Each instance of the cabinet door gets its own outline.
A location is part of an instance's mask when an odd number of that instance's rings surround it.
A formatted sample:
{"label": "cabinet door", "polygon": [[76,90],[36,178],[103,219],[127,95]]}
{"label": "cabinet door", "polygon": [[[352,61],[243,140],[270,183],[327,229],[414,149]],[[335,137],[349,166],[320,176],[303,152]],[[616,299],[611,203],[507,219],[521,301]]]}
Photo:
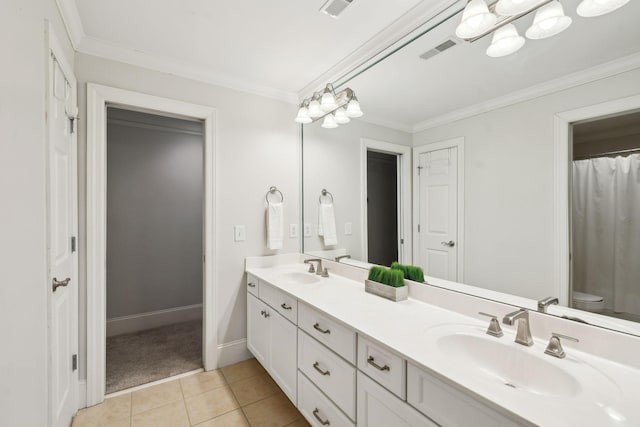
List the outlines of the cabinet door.
{"label": "cabinet door", "polygon": [[265,368],[268,367],[269,343],[269,309],[266,305],[251,294],[247,292],[247,347],[256,358]]}
{"label": "cabinet door", "polygon": [[431,420],[418,412],[407,404],[379,385],[362,373],[358,371],[357,404],[357,427],[438,427]]}
{"label": "cabinet door", "polygon": [[271,310],[269,319],[270,323],[270,355],[268,365],[268,370],[276,382],[295,405],[296,403],[296,397],[297,381],[296,377],[297,367],[297,328],[296,326],[274,310]]}

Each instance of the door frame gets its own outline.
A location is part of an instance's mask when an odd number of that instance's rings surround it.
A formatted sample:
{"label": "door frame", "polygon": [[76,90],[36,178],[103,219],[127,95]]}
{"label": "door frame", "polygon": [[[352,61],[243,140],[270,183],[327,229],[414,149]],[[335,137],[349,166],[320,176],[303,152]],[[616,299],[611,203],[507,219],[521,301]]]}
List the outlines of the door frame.
{"label": "door frame", "polygon": [[571,194],[572,138],[572,127],[575,122],[598,119],[640,109],[640,95],[627,97],[557,113],[554,118],[554,243],[554,290],[560,304],[569,307],[572,289],[571,234],[571,215],[572,205]]}
{"label": "door frame", "polygon": [[420,155],[428,152],[441,150],[454,147],[457,148],[457,236],[456,246],[457,250],[456,256],[457,262],[456,270],[457,277],[456,282],[463,283],[464,279],[464,205],[465,171],[464,167],[465,163],[464,151],[465,140],[464,136],[450,139],[444,140],[413,147],[413,214],[415,219],[413,230],[413,251],[416,257],[420,254],[420,237],[418,231],[418,226],[420,211],[419,165]]}
{"label": "door frame", "polygon": [[87,406],[96,405],[104,400],[106,377],[106,193],[107,176],[106,161],[107,136],[106,132],[107,106],[116,106],[128,109],[181,117],[204,120],[204,170],[205,180],[204,193],[203,302],[203,362],[206,372],[218,367],[218,343],[216,319],[216,253],[215,249],[216,233],[216,183],[215,176],[217,156],[216,149],[216,118],[217,112],[215,108],[87,82],[87,292]]}
{"label": "door frame", "polygon": [[[71,135],[71,172],[72,176],[71,195],[73,208],[71,233],[76,239],[76,247],[72,254],[72,272],[71,281],[73,285],[67,289],[72,292],[71,297],[72,304],[75,308],[69,323],[73,326],[70,334],[76,355],[79,355],[79,335],[78,331],[79,301],[79,272],[78,249],[78,150],[77,137],[78,131],[77,120],[74,122],[75,128]],[[50,115],[50,83],[53,71],[51,55],[54,57],[71,87],[73,106],[77,108],[77,81],[71,64],[67,59],[61,43],[51,23],[47,21],[45,27],[45,31],[48,47],[46,55],[47,72],[45,85],[46,89],[46,103],[47,119]],[[47,280],[46,284],[47,298],[47,312],[48,336],[47,348],[50,355],[52,350],[51,323],[53,314],[51,310],[52,294],[50,286],[52,280],[49,262],[49,256],[47,255]],[[51,365],[52,357],[48,358],[47,372],[48,412],[47,419],[48,426],[52,423],[55,409],[53,403],[54,392],[51,377],[54,369]],[[74,412],[78,408],[79,398],[79,369],[76,369],[72,383],[70,384],[71,402]],[[49,121],[45,119],[47,148],[46,176],[47,182],[47,212],[49,211],[49,147],[51,140]],[[47,214],[47,254],[50,249],[49,232],[51,225]]]}
{"label": "door frame", "polygon": [[[398,247],[399,261],[405,264],[412,264],[412,258],[411,209],[411,174],[410,170],[411,160],[411,147],[399,144],[365,138],[361,138],[361,237],[361,251],[364,260],[368,260],[368,249],[367,174],[367,154],[369,150],[398,156],[398,208],[399,212],[398,219]],[[404,243],[400,242],[404,239]]]}

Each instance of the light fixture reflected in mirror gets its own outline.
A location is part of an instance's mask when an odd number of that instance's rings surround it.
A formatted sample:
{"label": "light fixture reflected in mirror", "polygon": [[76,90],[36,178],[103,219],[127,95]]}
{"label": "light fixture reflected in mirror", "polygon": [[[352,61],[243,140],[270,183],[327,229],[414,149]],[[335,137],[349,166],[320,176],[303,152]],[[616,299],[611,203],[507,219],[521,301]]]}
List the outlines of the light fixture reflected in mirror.
{"label": "light fixture reflected in mirror", "polygon": [[494,33],[491,45],[486,50],[487,55],[494,58],[506,56],[514,53],[524,46],[525,42],[525,38],[518,34],[516,27],[512,24],[508,24],[505,26],[500,28]]}
{"label": "light fixture reflected in mirror", "polygon": [[539,8],[536,12],[532,26],[526,31],[526,37],[530,39],[544,39],[558,34],[568,28],[572,24],[572,19],[564,14],[563,8],[559,1],[555,0]]}
{"label": "light fixture reflected in mirror", "polygon": [[607,14],[616,10],[623,6],[629,2],[629,0],[584,0],[577,6],[577,12],[579,16],[584,17],[595,17]]}
{"label": "light fixture reflected in mirror", "polygon": [[303,100],[294,121],[303,124],[308,124],[318,120],[324,117],[322,127],[331,129],[350,122],[350,118],[362,117],[363,113],[354,92],[350,88],[346,88],[336,93],[332,85],[328,83],[323,90],[315,93],[310,97]]}
{"label": "light fixture reflected in mirror", "polygon": [[320,103],[320,107],[323,112],[328,112],[332,111],[337,108],[336,100],[335,99],[333,86],[328,83],[323,92]]}
{"label": "light fixture reflected in mirror", "polygon": [[324,114],[321,108],[319,101],[316,99],[312,99],[309,103],[308,109],[308,113],[311,118],[318,118],[322,116]]}
{"label": "light fixture reflected in mirror", "polygon": [[339,126],[338,125],[335,118],[333,114],[327,114],[325,117],[323,122],[321,126],[322,128],[331,129],[336,128]]}
{"label": "light fixture reflected in mirror", "polygon": [[471,0],[466,6],[463,12],[462,21],[457,27],[455,32],[458,37],[466,39],[476,37],[485,32],[495,25],[497,18],[494,14],[490,12],[487,5],[484,0]]}
{"label": "light fixture reflected in mirror", "polygon": [[348,117],[344,108],[340,107],[334,112],[336,122],[339,124],[345,124],[350,122],[350,118]]}
{"label": "light fixture reflected in mirror", "polygon": [[348,103],[346,111],[346,115],[351,118],[357,118],[363,116],[363,113],[360,108],[359,102],[355,96],[355,94],[352,99]]}

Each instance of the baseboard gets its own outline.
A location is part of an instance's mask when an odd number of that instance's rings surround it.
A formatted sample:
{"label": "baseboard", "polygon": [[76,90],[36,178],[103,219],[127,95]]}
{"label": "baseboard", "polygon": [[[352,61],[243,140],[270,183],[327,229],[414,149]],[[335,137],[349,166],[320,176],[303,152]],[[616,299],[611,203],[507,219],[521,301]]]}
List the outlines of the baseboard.
{"label": "baseboard", "polygon": [[86,379],[82,380],[78,380],[78,399],[77,404],[78,408],[76,409],[81,409],[87,407],[87,383]]}
{"label": "baseboard", "polygon": [[253,356],[247,348],[247,339],[242,339],[224,344],[218,346],[218,367],[221,368],[236,363],[252,358]]}
{"label": "baseboard", "polygon": [[167,325],[177,323],[200,319],[202,318],[202,303],[193,305],[155,311],[133,315],[109,319],[106,321],[106,337],[150,329]]}

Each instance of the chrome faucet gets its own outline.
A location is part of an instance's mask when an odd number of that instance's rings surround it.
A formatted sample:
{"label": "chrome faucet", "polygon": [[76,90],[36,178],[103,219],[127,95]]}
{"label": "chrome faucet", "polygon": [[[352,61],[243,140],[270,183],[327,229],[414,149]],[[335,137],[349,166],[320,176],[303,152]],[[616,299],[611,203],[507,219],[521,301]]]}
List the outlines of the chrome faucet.
{"label": "chrome faucet", "polygon": [[539,312],[546,313],[549,305],[557,305],[559,302],[558,298],[554,297],[547,297],[537,302],[537,308]]}
{"label": "chrome faucet", "polygon": [[336,262],[340,262],[341,259],[349,259],[352,257],[349,255],[342,255],[334,258]]}
{"label": "chrome faucet", "polygon": [[519,310],[505,315],[503,318],[503,323],[507,325],[512,325],[517,321],[517,331],[515,341],[516,343],[527,346],[533,346],[533,341],[529,324],[529,314],[528,310],[524,309],[519,309]]}
{"label": "chrome faucet", "polygon": [[[308,272],[310,273],[314,273],[314,272],[318,275],[322,275],[323,271],[322,266],[322,260],[318,258],[313,258],[315,259],[305,259],[304,262],[306,264],[310,264],[310,266]],[[316,268],[314,268],[313,262],[317,262],[317,264]]]}

